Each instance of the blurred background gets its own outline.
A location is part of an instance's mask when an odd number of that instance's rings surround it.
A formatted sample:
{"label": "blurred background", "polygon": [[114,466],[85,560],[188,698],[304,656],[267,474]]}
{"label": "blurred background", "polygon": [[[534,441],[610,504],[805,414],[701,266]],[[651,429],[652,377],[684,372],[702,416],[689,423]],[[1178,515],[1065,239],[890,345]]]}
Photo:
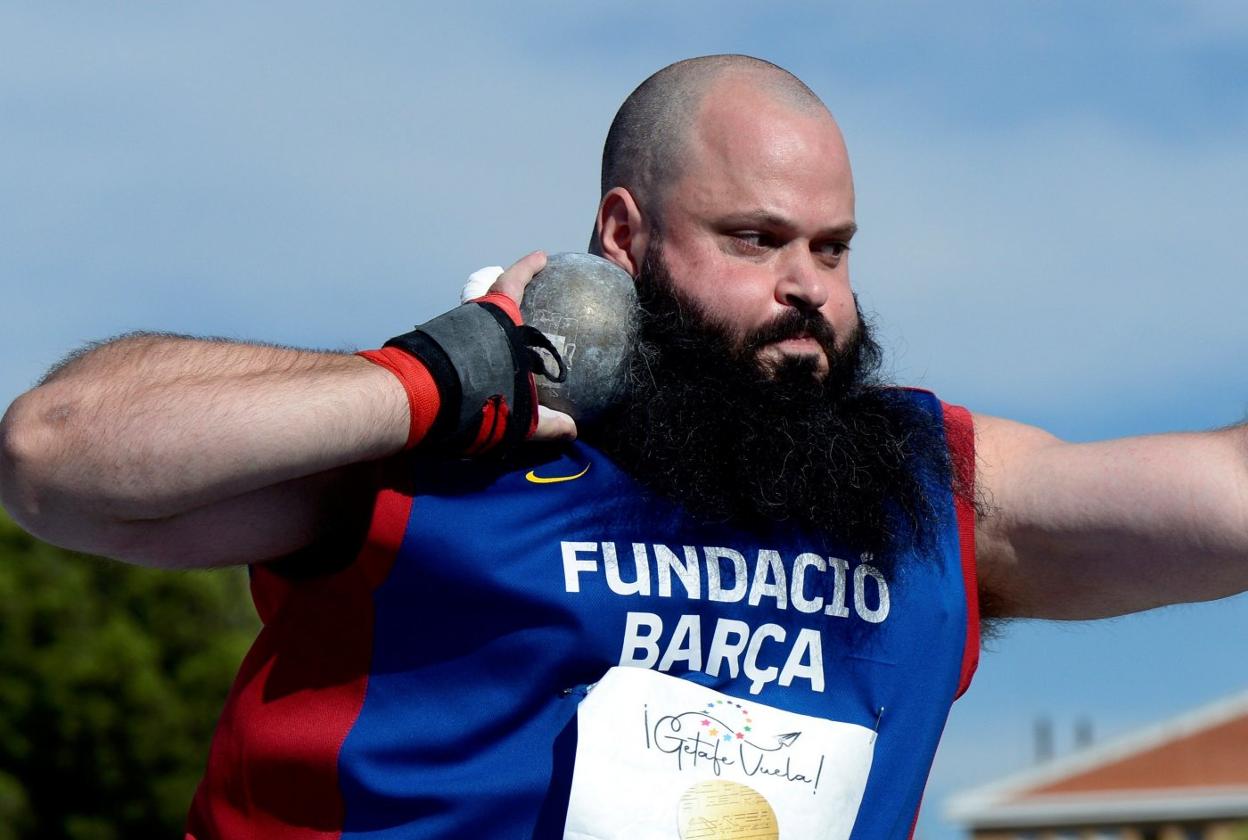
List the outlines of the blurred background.
{"label": "blurred background", "polygon": [[[793,70],[824,98],[843,125],[854,161],[859,202],[852,268],[864,307],[876,314],[897,380],[937,390],[944,399],[1038,425],[1072,441],[1242,422],[1248,409],[1248,6],[1234,2],[956,3],[711,2],[596,4],[566,0],[533,7],[520,3],[0,4],[0,406],[6,405],[70,349],[129,330],[152,329],[340,349],[373,346],[450,306],[469,271],[534,250],[584,250],[596,205],[600,146],[617,105],[647,74],[676,59],[718,51],[755,54]],[[0,539],[0,838],[175,836],[206,755],[207,734],[255,625],[241,573],[155,574],[67,555],[29,540],[5,519]],[[1248,688],[1248,602],[1243,597],[1092,624],[1017,623],[988,645],[972,690],[955,706],[928,789],[918,837],[959,837],[942,806],[949,794],[1033,765],[1041,728],[1054,756]]]}

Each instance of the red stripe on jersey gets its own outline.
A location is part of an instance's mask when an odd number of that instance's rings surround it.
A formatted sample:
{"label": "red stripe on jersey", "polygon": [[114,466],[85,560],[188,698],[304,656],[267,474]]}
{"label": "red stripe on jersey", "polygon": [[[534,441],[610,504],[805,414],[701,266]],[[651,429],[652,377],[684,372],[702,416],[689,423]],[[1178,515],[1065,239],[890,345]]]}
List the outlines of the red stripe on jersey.
{"label": "red stripe on jersey", "polygon": [[287,581],[265,568],[253,566],[253,592],[266,624],[244,660],[219,721],[210,752],[206,774],[193,800],[185,840],[260,837],[270,840],[337,840],[341,834],[345,809],[338,783],[338,754],[363,705],[372,655],[373,592],[387,575],[403,539],[412,499],[388,487],[378,493],[366,544],[353,564],[340,572],[307,580]]}
{"label": "red stripe on jersey", "polygon": [[980,616],[975,546],[975,513],[973,503],[975,472],[975,446],[973,420],[967,409],[942,403],[947,441],[952,458],[956,481],[954,499],[960,546],[961,562],[967,606],[967,629],[959,684],[955,697],[959,697],[967,690],[978,664],[980,647]]}
{"label": "red stripe on jersey", "polygon": [[920,802],[912,820],[909,832],[907,836],[908,840],[913,840],[917,826],[917,822],[921,811],[923,796],[920,794]]}

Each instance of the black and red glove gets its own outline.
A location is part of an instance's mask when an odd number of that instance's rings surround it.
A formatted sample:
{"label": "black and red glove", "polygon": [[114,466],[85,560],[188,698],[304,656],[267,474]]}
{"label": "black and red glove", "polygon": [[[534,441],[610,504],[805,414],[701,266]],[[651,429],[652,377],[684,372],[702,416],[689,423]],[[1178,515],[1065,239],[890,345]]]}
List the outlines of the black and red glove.
{"label": "black and red glove", "polygon": [[[557,351],[541,332],[524,324],[517,303],[505,294],[494,292],[469,302],[386,342],[382,349],[358,354],[392,371],[406,387],[412,409],[412,422],[407,445],[441,446],[449,452],[475,455],[499,448],[506,449],[532,435],[538,420],[538,403],[533,377],[536,372],[560,383],[566,376],[566,368]],[[545,349],[559,368],[552,374],[535,348]]]}

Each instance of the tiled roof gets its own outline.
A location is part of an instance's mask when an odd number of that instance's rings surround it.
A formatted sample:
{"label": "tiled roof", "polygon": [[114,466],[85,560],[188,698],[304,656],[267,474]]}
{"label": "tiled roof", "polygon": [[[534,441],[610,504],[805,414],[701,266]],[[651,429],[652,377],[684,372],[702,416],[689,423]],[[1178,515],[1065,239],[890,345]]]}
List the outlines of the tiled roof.
{"label": "tiled roof", "polygon": [[1132,790],[1168,788],[1248,787],[1248,711],[1240,716],[1205,729],[1199,729],[1135,753],[1044,784],[1040,784],[1015,795],[1015,799],[1047,794],[1118,790]]}
{"label": "tiled roof", "polygon": [[1183,819],[1248,815],[1248,692],[1126,736],[963,793],[951,798],[948,811],[952,820],[976,827],[1030,826],[1085,823],[1101,821]]}

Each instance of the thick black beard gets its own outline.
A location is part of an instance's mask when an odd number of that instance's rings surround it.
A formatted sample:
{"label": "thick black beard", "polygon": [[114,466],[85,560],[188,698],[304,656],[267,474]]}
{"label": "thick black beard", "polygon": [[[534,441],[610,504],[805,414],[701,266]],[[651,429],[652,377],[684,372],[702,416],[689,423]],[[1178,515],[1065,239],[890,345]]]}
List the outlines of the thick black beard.
{"label": "thick black beard", "polygon": [[[700,521],[758,528],[788,522],[844,550],[870,552],[883,564],[911,547],[926,549],[934,538],[937,513],[932,488],[949,488],[950,464],[940,422],[901,390],[880,382],[882,352],[865,320],[839,349],[831,326],[818,312],[796,309],[740,340],[678,293],[654,242],[637,277],[642,316],[639,340],[629,368],[628,396],[619,409],[588,435],[649,489],[677,501]],[[800,335],[815,336],[827,356],[830,370],[821,379],[814,357],[793,357],[763,370],[756,351],[765,344]]]}

